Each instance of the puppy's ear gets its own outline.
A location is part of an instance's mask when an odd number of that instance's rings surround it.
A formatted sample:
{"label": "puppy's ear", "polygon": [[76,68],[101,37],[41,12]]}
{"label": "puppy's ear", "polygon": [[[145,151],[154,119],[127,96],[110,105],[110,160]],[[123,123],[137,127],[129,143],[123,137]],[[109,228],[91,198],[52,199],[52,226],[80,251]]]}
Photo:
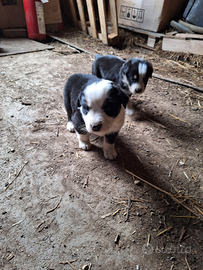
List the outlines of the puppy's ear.
{"label": "puppy's ear", "polygon": [[130,64],[131,59],[130,59],[126,61],[123,65],[121,69],[122,70],[122,74],[126,75],[128,72]]}
{"label": "puppy's ear", "polygon": [[116,91],[119,101],[124,107],[125,109],[126,107],[126,106],[129,100],[129,96],[120,88],[120,86],[114,83],[113,86],[114,89],[116,89]]}
{"label": "puppy's ear", "polygon": [[149,76],[151,79],[153,71],[153,67],[151,63],[149,61],[147,64],[148,69],[147,67],[148,78]]}

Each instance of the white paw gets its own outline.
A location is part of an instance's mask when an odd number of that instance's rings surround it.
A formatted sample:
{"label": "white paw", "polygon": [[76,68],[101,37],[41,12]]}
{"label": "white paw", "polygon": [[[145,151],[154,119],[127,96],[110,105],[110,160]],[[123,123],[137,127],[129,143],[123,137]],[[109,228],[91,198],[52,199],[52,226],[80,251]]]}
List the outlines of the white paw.
{"label": "white paw", "polygon": [[80,134],[76,132],[79,142],[79,148],[83,149],[84,150],[89,150],[91,146],[90,140],[89,139],[89,135],[88,133],[84,135],[82,134]]}
{"label": "white paw", "polygon": [[89,150],[91,146],[91,143],[89,142],[85,142],[79,141],[79,148],[83,149],[84,150]]}
{"label": "white paw", "polygon": [[131,101],[129,100],[126,107],[126,114],[129,115],[133,115],[134,113],[134,111]]}
{"label": "white paw", "polygon": [[74,126],[72,122],[73,121],[69,121],[67,124],[67,128],[70,132],[74,132],[75,130],[74,131]]}
{"label": "white paw", "polygon": [[126,114],[129,115],[133,115],[134,114],[134,110],[130,108],[126,108]]}

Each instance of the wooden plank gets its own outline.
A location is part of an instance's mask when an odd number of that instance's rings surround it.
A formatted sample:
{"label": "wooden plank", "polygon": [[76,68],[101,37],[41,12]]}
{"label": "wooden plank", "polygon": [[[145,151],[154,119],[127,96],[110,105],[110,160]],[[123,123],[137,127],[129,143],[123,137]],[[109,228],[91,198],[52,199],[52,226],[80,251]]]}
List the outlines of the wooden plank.
{"label": "wooden plank", "polygon": [[96,26],[95,13],[93,5],[93,0],[86,0],[88,13],[89,17],[90,24],[91,28],[91,33],[92,37],[97,38],[97,31]]}
{"label": "wooden plank", "polygon": [[154,37],[148,36],[147,42],[147,46],[154,48],[156,40],[156,38]]}
{"label": "wooden plank", "polygon": [[83,32],[87,33],[87,29],[85,16],[84,12],[83,1],[81,0],[76,0],[78,8],[80,18],[82,30]]}
{"label": "wooden plank", "polygon": [[70,7],[71,11],[72,19],[73,17],[73,22],[75,27],[78,27],[78,22],[75,8],[74,1],[75,0],[69,0]]}
{"label": "wooden plank", "polygon": [[99,15],[101,30],[102,35],[102,39],[103,43],[108,45],[108,41],[107,24],[107,19],[105,7],[105,0],[97,0],[98,6]]}
{"label": "wooden plank", "polygon": [[113,46],[119,43],[119,36],[117,34],[113,33],[109,34],[108,33],[109,45]]}
{"label": "wooden plank", "polygon": [[112,32],[116,34],[117,36],[118,34],[118,26],[117,13],[116,4],[115,0],[111,0],[110,2],[109,0],[109,11],[112,24]]}
{"label": "wooden plank", "polygon": [[163,38],[162,46],[162,50],[167,51],[177,52],[184,53],[189,53],[194,54],[203,55],[203,41],[201,40],[195,40],[189,39],[191,40],[177,39],[172,38],[166,37],[168,38]]}
{"label": "wooden plank", "polygon": [[203,39],[203,35],[194,34],[182,33],[178,33],[174,35],[169,37],[170,38],[187,39]]}

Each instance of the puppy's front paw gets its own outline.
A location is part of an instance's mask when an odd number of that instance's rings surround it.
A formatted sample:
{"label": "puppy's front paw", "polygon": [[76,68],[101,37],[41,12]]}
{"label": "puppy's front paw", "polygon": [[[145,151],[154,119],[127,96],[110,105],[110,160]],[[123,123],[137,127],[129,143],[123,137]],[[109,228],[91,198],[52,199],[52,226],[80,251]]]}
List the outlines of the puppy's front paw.
{"label": "puppy's front paw", "polygon": [[75,132],[73,123],[71,122],[73,121],[69,121],[67,124],[67,129],[71,132]]}
{"label": "puppy's front paw", "polygon": [[117,154],[114,147],[114,144],[109,144],[105,142],[104,143],[103,147],[104,157],[107,159],[112,160],[116,158],[117,156]]}
{"label": "puppy's front paw", "polygon": [[130,108],[126,108],[126,114],[129,115],[133,115],[134,113],[134,109]]}
{"label": "puppy's front paw", "polygon": [[76,132],[79,142],[79,148],[83,149],[84,150],[89,150],[91,146],[90,140],[89,139],[89,135],[88,133],[84,135],[82,134],[80,134]]}
{"label": "puppy's front paw", "polygon": [[79,148],[83,149],[84,150],[89,150],[91,146],[91,143],[89,142],[85,142],[79,141]]}
{"label": "puppy's front paw", "polygon": [[104,151],[104,156],[106,159],[113,160],[117,157],[117,152],[116,154],[115,148],[113,151],[109,151],[108,149],[108,151]]}
{"label": "puppy's front paw", "polygon": [[134,111],[131,101],[129,100],[126,107],[126,114],[129,115],[133,115],[134,113]]}

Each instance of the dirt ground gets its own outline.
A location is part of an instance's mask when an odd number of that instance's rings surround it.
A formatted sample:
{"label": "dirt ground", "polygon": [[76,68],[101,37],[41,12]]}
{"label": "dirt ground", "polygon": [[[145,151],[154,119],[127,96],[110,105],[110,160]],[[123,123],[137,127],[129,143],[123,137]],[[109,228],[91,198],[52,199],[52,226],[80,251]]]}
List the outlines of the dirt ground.
{"label": "dirt ground", "polygon": [[90,73],[95,53],[110,53],[127,59],[134,56],[143,57],[152,63],[156,74],[203,88],[203,72],[198,57],[183,56],[178,58],[175,54],[170,58],[156,50],[149,53],[143,53],[140,48],[128,43],[123,50],[106,46],[102,43],[80,33],[75,34],[71,33],[63,37],[92,53],[83,53],[57,42],[51,42],[56,49],[10,56],[0,58],[0,91],[1,95],[0,126],[1,131],[0,212],[0,269],[10,270],[45,269],[49,270],[76,269],[109,270],[113,269],[144,270],[184,270],[203,269],[203,145],[202,137],[203,131],[203,93],[191,89],[154,78],[150,79],[146,91],[141,95],[132,97],[136,115],[126,117],[125,122],[116,140],[115,144],[118,155],[115,161],[105,160],[102,150],[102,139],[91,136],[92,146],[89,151],[81,151],[78,147],[78,141],[76,135],[68,132],[66,128],[67,119],[63,103],[63,87],[68,77],[75,72]]}

